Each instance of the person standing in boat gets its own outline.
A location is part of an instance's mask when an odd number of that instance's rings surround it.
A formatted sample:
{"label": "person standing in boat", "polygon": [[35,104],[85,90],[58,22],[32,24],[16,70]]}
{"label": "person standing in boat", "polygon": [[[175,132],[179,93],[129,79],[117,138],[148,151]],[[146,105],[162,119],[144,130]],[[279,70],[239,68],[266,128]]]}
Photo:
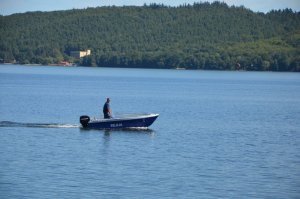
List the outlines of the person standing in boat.
{"label": "person standing in boat", "polygon": [[103,107],[103,112],[105,120],[106,119],[112,118],[112,113],[110,107],[110,98],[107,98],[105,103]]}

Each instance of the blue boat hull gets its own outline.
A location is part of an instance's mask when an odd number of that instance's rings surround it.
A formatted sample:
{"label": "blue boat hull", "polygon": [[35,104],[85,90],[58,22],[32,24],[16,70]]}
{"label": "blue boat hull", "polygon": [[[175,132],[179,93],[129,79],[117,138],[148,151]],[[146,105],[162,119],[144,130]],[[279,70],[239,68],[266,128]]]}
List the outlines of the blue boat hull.
{"label": "blue boat hull", "polygon": [[[97,129],[115,129],[134,128],[143,128],[148,127],[156,120],[159,115],[157,114],[148,114],[146,115],[142,115],[129,117],[119,118],[105,119],[101,119],[89,121],[86,123],[82,123],[84,122],[80,121],[82,125],[84,128]],[[87,117],[89,116],[84,116]]]}

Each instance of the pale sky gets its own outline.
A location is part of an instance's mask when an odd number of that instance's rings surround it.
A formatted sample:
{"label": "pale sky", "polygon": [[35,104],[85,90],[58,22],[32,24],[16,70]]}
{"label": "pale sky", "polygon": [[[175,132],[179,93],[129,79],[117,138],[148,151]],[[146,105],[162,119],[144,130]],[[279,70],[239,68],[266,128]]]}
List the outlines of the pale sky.
{"label": "pale sky", "polygon": [[[137,0],[0,0],[0,15],[8,15],[16,13],[22,13],[30,11],[43,11],[66,10],[76,8],[82,8],[102,6],[109,6],[113,5],[118,6],[124,6],[132,5],[141,6],[145,4],[149,5],[150,3],[154,3],[175,6],[181,5],[186,3],[188,4],[192,4],[195,2],[200,2],[201,0]],[[255,12],[267,12],[273,9],[281,9],[290,8],[295,11],[300,11],[300,0],[220,0],[230,5],[241,6],[241,5],[254,11]],[[216,0],[203,0],[204,1],[212,2]]]}

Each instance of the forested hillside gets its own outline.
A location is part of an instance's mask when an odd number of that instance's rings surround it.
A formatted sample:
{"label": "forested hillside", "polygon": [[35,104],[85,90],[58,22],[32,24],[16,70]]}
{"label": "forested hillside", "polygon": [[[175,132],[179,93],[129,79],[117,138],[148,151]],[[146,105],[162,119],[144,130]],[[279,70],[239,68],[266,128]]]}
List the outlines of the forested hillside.
{"label": "forested hillside", "polygon": [[[139,7],[135,6],[117,7],[103,7],[75,10],[48,12],[32,12],[7,16],[0,16],[0,62],[15,62],[24,64],[31,63],[46,64],[57,63],[64,60],[74,62],[88,66],[164,68],[173,68],[231,70],[241,69],[248,70],[295,71],[300,71],[300,13],[288,9],[284,10],[272,11],[266,14],[262,13],[255,13],[243,7],[230,7],[224,3],[217,2],[213,3],[196,3],[192,5],[184,5],[177,7],[170,7],[162,5],[152,4]],[[93,55],[77,60],[70,57],[70,51],[75,50],[85,50],[90,48]]]}

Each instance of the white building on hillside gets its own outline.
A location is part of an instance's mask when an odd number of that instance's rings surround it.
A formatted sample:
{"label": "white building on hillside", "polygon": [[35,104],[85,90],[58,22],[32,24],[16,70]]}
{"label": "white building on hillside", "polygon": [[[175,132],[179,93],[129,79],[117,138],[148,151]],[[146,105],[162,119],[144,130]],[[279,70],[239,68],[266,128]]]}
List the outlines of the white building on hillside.
{"label": "white building on hillside", "polygon": [[88,50],[84,51],[72,51],[70,52],[70,56],[74,57],[75,58],[81,58],[86,56],[91,55],[91,50]]}

